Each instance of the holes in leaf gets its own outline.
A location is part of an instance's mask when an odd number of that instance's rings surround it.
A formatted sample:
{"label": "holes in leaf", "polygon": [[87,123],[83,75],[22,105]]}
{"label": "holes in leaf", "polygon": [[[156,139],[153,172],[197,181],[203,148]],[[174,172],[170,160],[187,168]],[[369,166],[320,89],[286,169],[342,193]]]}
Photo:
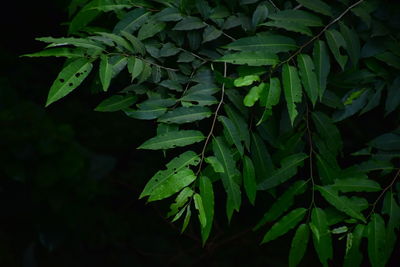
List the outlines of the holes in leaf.
{"label": "holes in leaf", "polygon": [[59,78],[59,80],[62,84],[65,80],[61,78],[60,80]]}
{"label": "holes in leaf", "polygon": [[75,77],[79,78],[79,76],[83,73],[77,73],[76,72]]}
{"label": "holes in leaf", "polygon": [[67,84],[71,87],[72,85],[73,87],[73,83],[72,83]]}

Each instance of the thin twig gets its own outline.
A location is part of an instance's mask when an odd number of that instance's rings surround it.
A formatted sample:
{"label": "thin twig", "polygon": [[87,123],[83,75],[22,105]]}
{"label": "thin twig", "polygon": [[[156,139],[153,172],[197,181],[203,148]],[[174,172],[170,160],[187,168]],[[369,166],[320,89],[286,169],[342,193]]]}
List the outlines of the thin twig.
{"label": "thin twig", "polygon": [[[214,115],[213,120],[210,131],[205,141],[201,154],[201,158],[198,170],[196,174],[198,176],[201,171],[202,165],[204,160],[206,149],[210,140],[210,139],[213,135],[213,133],[216,123],[219,111],[222,105],[224,100],[225,90],[225,82],[223,82],[221,90],[222,90],[221,94],[221,98],[217,107]],[[227,64],[225,61],[224,66],[224,78],[226,78],[227,74]]]}

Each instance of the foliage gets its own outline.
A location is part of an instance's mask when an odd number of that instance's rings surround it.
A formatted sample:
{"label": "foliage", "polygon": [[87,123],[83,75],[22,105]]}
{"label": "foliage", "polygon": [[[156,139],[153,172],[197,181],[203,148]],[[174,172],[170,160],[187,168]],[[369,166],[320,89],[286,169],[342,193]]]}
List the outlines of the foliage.
{"label": "foliage", "polygon": [[[254,229],[267,228],[261,243],[270,242],[296,228],[289,254],[289,264],[294,267],[301,262],[311,235],[316,252],[323,266],[328,266],[335,253],[333,243],[341,244],[345,252],[343,265],[360,265],[367,257],[373,266],[383,266],[391,258],[399,227],[400,130],[399,126],[400,104],[400,59],[398,21],[388,17],[392,9],[399,10],[399,4],[380,5],[378,1],[362,0],[352,3],[346,0],[259,1],[255,0],[217,1],[190,1],[76,0],[71,3],[70,38],[43,37],[37,39],[48,44],[45,50],[24,56],[35,57],[49,56],[68,57],[65,65],[51,87],[46,106],[74,91],[85,80],[93,79],[103,91],[111,95],[95,109],[104,112],[123,111],[127,116],[137,119],[157,121],[157,133],[142,144],[139,149],[161,150],[169,159],[165,169],[159,171],[149,180],[140,197],[148,197],[149,202],[168,198],[176,194],[168,215],[175,221],[183,218],[183,232],[191,220],[192,211],[197,210],[203,243],[212,235],[214,208],[219,192],[214,192],[215,185],[221,182],[226,193],[226,215],[229,221],[241,207],[246,195],[251,204],[258,205],[257,196],[267,195],[273,199],[266,207],[267,212]],[[371,119],[389,122],[383,129],[371,129],[369,123]],[[122,79],[128,87],[121,90],[112,81]],[[103,22],[102,17],[114,21],[115,27]],[[364,252],[360,244],[366,241],[369,248]]]}

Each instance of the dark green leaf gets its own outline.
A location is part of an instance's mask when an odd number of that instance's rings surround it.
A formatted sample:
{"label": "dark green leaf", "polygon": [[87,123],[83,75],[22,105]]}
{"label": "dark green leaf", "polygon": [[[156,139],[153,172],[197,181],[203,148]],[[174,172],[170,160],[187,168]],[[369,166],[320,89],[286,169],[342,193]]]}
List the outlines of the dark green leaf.
{"label": "dark green leaf", "polygon": [[322,20],[317,16],[313,14],[306,11],[300,10],[283,10],[269,15],[269,18],[276,21],[287,21],[295,23],[297,23],[300,25],[308,26],[313,27],[323,26]]}
{"label": "dark green leaf", "polygon": [[380,185],[376,182],[372,180],[367,179],[351,178],[347,178],[343,179],[336,179],[334,184],[330,186],[336,190],[343,192],[376,192],[381,190],[381,189]]}
{"label": "dark green leaf", "polygon": [[199,222],[200,222],[202,228],[204,228],[207,224],[207,218],[204,210],[202,198],[199,194],[195,193],[193,199],[194,199],[195,207],[198,211]]}
{"label": "dark green leaf", "polygon": [[328,43],[329,47],[335,58],[343,70],[347,62],[348,58],[348,56],[344,55],[341,54],[340,48],[346,49],[346,44],[344,39],[341,33],[336,30],[328,30],[326,31],[325,32],[325,37]]}
{"label": "dark green leaf", "polygon": [[154,36],[155,35],[160,32],[163,31],[166,26],[167,25],[163,22],[158,22],[154,20],[149,20],[144,24],[142,25],[138,33],[138,39],[142,41],[143,40],[147,39]]}
{"label": "dark green leaf", "polygon": [[246,156],[243,159],[243,175],[244,187],[247,195],[251,204],[254,205],[255,201],[257,188],[255,176],[255,171],[254,166],[250,158]]}
{"label": "dark green leaf", "polygon": [[201,228],[201,232],[202,236],[203,244],[204,245],[208,238],[212,228],[212,224],[214,215],[214,195],[212,183],[208,177],[202,176],[199,180],[200,196],[201,194],[205,214],[207,223],[206,226]]}
{"label": "dark green leaf", "polygon": [[298,114],[297,110],[296,103],[300,103],[302,99],[302,89],[299,77],[297,71],[296,67],[291,66],[287,63],[283,66],[282,75],[283,85],[287,107],[289,114],[290,119],[292,126]]}
{"label": "dark green leaf", "polygon": [[259,35],[252,37],[248,37],[242,38],[229,44],[224,47],[231,50],[246,51],[264,51],[268,53],[274,53],[285,52],[297,49],[298,47],[293,39],[285,36],[279,35]]}
{"label": "dark green leaf", "polygon": [[224,126],[224,128],[226,131],[230,139],[235,145],[238,150],[239,154],[242,155],[244,154],[244,150],[243,145],[242,145],[239,131],[233,122],[228,118],[224,116],[218,116],[218,120],[221,121]]}
{"label": "dark green leaf", "polygon": [[359,38],[356,32],[352,29],[348,27],[343,23],[339,23],[340,27],[340,31],[343,36],[344,39],[346,44],[346,49],[353,64],[353,66],[357,66],[360,56],[361,51]]}
{"label": "dark green leaf", "polygon": [[111,80],[113,76],[113,70],[112,66],[109,61],[109,57],[108,57],[104,55],[101,57],[99,72],[100,78],[101,84],[102,82],[103,91],[107,91],[110,84]]}
{"label": "dark green leaf", "polygon": [[324,95],[326,89],[327,79],[328,75],[330,71],[330,61],[328,51],[325,42],[321,41],[317,41],[314,45],[313,56],[314,63],[316,68],[315,69],[316,74],[318,79],[319,87],[319,97],[321,100]]}
{"label": "dark green leaf", "polygon": [[193,106],[189,107],[180,107],[170,111],[165,114],[158,119],[159,122],[168,123],[174,123],[179,124],[188,123],[204,119],[210,117],[212,114],[211,110],[206,107],[196,106]]}
{"label": "dark green leaf", "polygon": [[138,147],[138,149],[148,149],[152,150],[167,149],[178,147],[186,146],[195,143],[200,142],[206,138],[200,131],[192,130],[181,130],[176,132],[169,132],[165,134],[159,135],[148,140]]}
{"label": "dark green leaf", "polygon": [[189,17],[191,16],[184,18],[182,21],[178,22],[172,30],[180,30],[187,31],[199,29],[205,27],[206,25],[202,20],[196,17]]}
{"label": "dark green leaf", "polygon": [[303,86],[305,90],[313,105],[314,106],[315,106],[318,96],[320,90],[319,87],[317,77],[314,71],[315,69],[314,64],[310,56],[305,54],[300,54],[297,58],[300,76],[302,81]]}
{"label": "dark green leaf", "polygon": [[309,228],[307,224],[301,224],[297,229],[292,241],[289,256],[289,267],[294,267],[298,265],[301,261],[306,251],[309,239],[310,233]]}
{"label": "dark green leaf", "polygon": [[334,153],[334,155],[337,155],[342,148],[342,142],[340,134],[337,128],[334,124],[330,118],[321,112],[313,112],[312,115],[313,120],[315,124],[318,134],[322,137],[327,146],[330,151]]}
{"label": "dark green leaf", "polygon": [[279,63],[279,60],[276,54],[272,54],[271,52],[259,51],[247,51],[243,52],[236,53],[230,54],[228,54],[214,61],[219,62],[224,62],[234,64],[240,64],[238,65],[246,64],[250,66],[258,66],[275,65]]}
{"label": "dark green leaf", "polygon": [[99,104],[95,109],[95,111],[106,112],[112,112],[120,110],[127,108],[135,103],[137,98],[136,96],[130,96],[114,95],[107,99],[106,99]]}
{"label": "dark green leaf", "polygon": [[365,226],[360,224],[358,224],[354,230],[353,232],[347,234],[346,248],[346,252],[343,266],[346,267],[356,267],[361,265],[363,256],[360,250],[360,246],[362,239],[364,235],[364,230]]}
{"label": "dark green leaf", "polygon": [[268,26],[280,28],[284,29],[288,31],[296,32],[301,33],[308,36],[312,36],[312,32],[310,28],[301,24],[296,23],[296,22],[280,20],[276,20],[278,21],[272,21],[265,23],[259,25],[262,26]]}
{"label": "dark green leaf", "polygon": [[296,0],[298,3],[311,10],[318,13],[332,17],[333,15],[331,8],[331,7],[324,2],[320,0]]}
{"label": "dark green leaf", "polygon": [[371,265],[374,267],[382,266],[383,267],[385,266],[386,255],[386,237],[385,222],[379,214],[373,213],[367,227],[368,247],[368,254],[370,261]]}
{"label": "dark green leaf", "polygon": [[332,241],[329,229],[325,212],[319,208],[313,208],[312,213],[310,226],[313,233],[314,248],[316,249],[319,259],[323,266],[328,266],[328,260],[332,259],[333,256]]}
{"label": "dark green leaf", "polygon": [[117,34],[123,31],[128,33],[132,33],[141,27],[146,20],[147,20],[149,15],[150,15],[150,12],[146,12],[146,10],[142,8],[137,8],[133,10],[125,14],[125,15],[116,25],[113,31],[113,32]]}

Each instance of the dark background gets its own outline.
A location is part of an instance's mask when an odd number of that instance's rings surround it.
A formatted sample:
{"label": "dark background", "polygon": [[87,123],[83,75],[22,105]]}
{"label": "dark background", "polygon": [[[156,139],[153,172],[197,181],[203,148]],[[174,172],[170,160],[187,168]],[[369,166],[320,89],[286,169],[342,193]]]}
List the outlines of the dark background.
{"label": "dark background", "polygon": [[[61,25],[68,20],[66,9],[69,0],[47,0],[43,1],[7,1],[7,6],[2,8],[2,35],[0,46],[0,266],[44,267],[49,266],[190,266],[285,266],[292,235],[288,235],[266,245],[258,246],[264,232],[251,232],[252,228],[265,210],[262,204],[265,199],[260,198],[257,210],[245,204],[229,226],[224,215],[224,196],[220,188],[216,188],[218,201],[214,228],[208,244],[202,249],[198,223],[192,223],[184,234],[180,234],[180,223],[171,224],[165,216],[168,210],[168,201],[152,204],[137,199],[146,182],[166,162],[161,153],[135,150],[135,148],[150,136],[155,134],[155,123],[132,120],[121,113],[100,113],[92,110],[106,95],[97,92],[95,83],[84,84],[67,97],[45,109],[44,105],[48,91],[63,63],[63,59],[43,58],[19,58],[21,54],[34,52],[44,48],[43,44],[35,41],[34,37],[49,36],[59,37],[66,35],[66,27]],[[304,266],[318,266],[318,260],[314,253],[311,244],[303,262]],[[336,255],[332,265],[340,266],[342,255]],[[335,245],[341,248],[345,247],[343,241]]]}

